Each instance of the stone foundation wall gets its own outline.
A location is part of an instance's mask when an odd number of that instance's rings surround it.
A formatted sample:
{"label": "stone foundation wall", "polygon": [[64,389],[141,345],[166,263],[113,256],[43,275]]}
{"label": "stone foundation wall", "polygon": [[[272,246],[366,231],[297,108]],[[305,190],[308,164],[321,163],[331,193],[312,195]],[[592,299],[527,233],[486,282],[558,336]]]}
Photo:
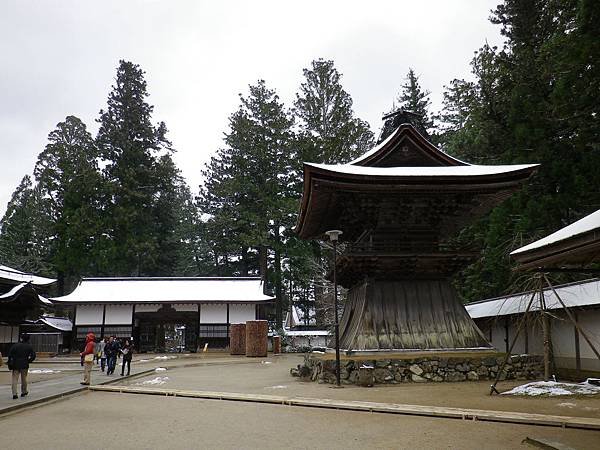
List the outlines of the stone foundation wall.
{"label": "stone foundation wall", "polygon": [[[365,377],[371,380],[371,384],[394,384],[406,382],[454,382],[463,381],[494,380],[505,356],[488,356],[484,357],[454,358],[433,357],[410,359],[386,359],[374,360],[354,359],[341,361],[341,380],[343,384],[365,384]],[[500,380],[511,379],[524,380],[541,378],[543,374],[543,357],[535,355],[512,355],[509,360],[504,370],[501,374]],[[292,375],[321,383],[335,383],[335,360],[324,360],[317,356],[306,354],[304,365],[292,370]]]}

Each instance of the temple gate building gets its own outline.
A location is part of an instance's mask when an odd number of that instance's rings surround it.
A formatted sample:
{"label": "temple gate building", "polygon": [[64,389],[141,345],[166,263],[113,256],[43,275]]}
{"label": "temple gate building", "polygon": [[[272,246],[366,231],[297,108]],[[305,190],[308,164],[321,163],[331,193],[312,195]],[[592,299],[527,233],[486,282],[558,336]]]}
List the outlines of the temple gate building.
{"label": "temple gate building", "polygon": [[263,293],[263,283],[259,277],[188,277],[142,278],[84,278],[71,294],[51,299],[54,303],[74,306],[74,325],[73,333],[77,344],[83,343],[87,332],[94,332],[97,337],[114,336],[121,338],[133,338],[137,351],[195,351],[198,346],[208,343],[210,347],[226,347],[229,342],[229,326],[233,323],[242,323],[263,317],[263,305],[271,303],[274,298]]}

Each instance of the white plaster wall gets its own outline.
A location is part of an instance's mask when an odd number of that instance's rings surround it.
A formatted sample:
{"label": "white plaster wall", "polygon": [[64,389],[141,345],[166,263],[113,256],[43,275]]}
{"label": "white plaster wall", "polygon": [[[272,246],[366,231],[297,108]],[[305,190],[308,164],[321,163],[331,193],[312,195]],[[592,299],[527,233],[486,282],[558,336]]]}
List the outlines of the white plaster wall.
{"label": "white plaster wall", "polygon": [[103,305],[76,305],[76,320],[75,325],[102,325],[103,309]]}
{"label": "white plaster wall", "polygon": [[[555,361],[559,368],[576,368],[575,338],[574,327],[564,311],[553,310],[551,320],[551,335]],[[588,334],[596,348],[600,351],[600,309],[578,311],[577,320],[579,324]],[[530,354],[544,355],[542,322],[540,316],[532,316],[527,324],[528,338],[528,349]],[[600,370],[600,362],[594,354],[591,348],[580,333],[579,339],[582,370]],[[502,352],[505,352],[504,336],[505,338],[504,319],[503,317],[492,324],[492,345]],[[519,354],[525,351],[523,330],[513,350],[513,354]],[[509,324],[509,345],[514,337],[517,327],[517,322]]]}
{"label": "white plaster wall", "polygon": [[200,324],[219,323],[227,323],[227,304],[201,304],[200,311]]}
{"label": "white plaster wall", "polygon": [[130,325],[132,322],[132,312],[133,306],[130,304],[126,305],[106,305],[105,321],[105,325]]}
{"label": "white plaster wall", "polygon": [[229,307],[229,319],[230,323],[244,323],[247,321],[256,319],[256,309],[255,305],[237,304],[230,304]]}
{"label": "white plaster wall", "polygon": [[198,310],[198,305],[196,304],[174,304],[173,306],[176,311],[188,311],[197,312]]}
{"label": "white plaster wall", "polygon": [[158,304],[136,304],[135,307],[135,312],[157,312],[162,305]]}

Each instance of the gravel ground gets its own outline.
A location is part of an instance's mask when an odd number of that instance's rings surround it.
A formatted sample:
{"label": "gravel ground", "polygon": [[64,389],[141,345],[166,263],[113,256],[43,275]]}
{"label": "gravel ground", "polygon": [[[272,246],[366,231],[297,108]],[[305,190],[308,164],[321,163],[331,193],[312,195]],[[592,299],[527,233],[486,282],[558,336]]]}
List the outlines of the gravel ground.
{"label": "gravel ground", "polygon": [[600,438],[600,432],[444,419],[355,412],[195,399],[93,392],[0,418],[0,433],[3,449],[104,449],[109,448],[132,449],[152,449],[156,448],[183,449],[197,448],[222,449],[257,448],[266,449],[321,449],[517,449],[530,448],[520,444],[525,437],[546,438],[579,449],[597,449]]}

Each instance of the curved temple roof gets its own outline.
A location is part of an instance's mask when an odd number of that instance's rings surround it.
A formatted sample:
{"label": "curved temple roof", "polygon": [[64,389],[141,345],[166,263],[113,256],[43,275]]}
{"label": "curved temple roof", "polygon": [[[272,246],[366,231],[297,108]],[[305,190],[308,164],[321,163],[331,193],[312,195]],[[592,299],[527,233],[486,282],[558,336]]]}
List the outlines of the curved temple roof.
{"label": "curved temple roof", "polygon": [[0,279],[8,282],[17,283],[29,283],[36,286],[47,286],[51,284],[56,282],[56,280],[48,278],[37,276],[14,269],[8,266],[0,265]]}
{"label": "curved temple roof", "polygon": [[[342,229],[348,239],[353,237],[347,232],[355,226],[357,214],[372,214],[385,210],[405,208],[406,204],[400,204],[400,199],[429,207],[427,202],[448,200],[448,207],[456,217],[446,216],[443,226],[449,229],[453,228],[449,222],[460,222],[470,215],[474,217],[481,215],[506,198],[531,176],[538,165],[472,165],[452,157],[436,147],[424,137],[411,124],[402,124],[384,141],[360,157],[347,164],[332,165],[304,163],[304,188],[301,208],[295,231],[304,239],[316,238],[329,229]],[[367,204],[376,205],[374,211],[364,212]],[[465,209],[458,211],[458,203]]]}
{"label": "curved temple roof", "polygon": [[52,301],[67,303],[194,303],[202,302],[231,303],[264,303],[271,302],[273,298],[263,293],[263,286],[260,278],[250,277],[227,278],[211,277],[174,277],[172,278],[84,278],[72,293],[61,297],[52,298]]}

